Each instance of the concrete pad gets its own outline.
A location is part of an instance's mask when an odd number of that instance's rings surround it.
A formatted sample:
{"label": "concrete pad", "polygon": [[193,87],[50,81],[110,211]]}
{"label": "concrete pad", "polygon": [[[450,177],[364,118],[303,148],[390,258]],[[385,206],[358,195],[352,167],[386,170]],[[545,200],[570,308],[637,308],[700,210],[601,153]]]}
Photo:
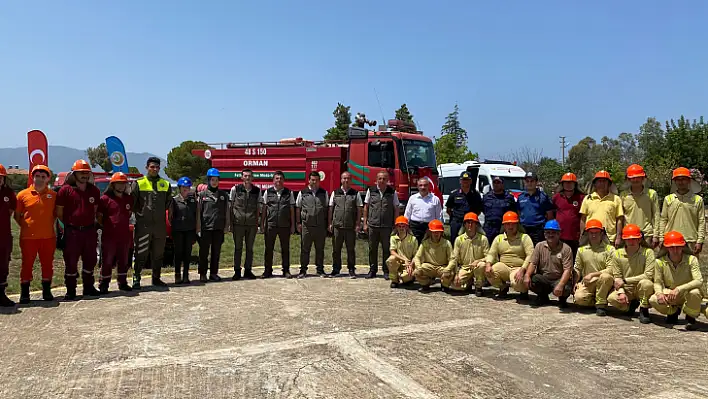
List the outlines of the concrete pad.
{"label": "concrete pad", "polygon": [[576,312],[561,312],[555,306],[533,309],[526,305],[471,296],[453,296],[438,292],[423,295],[413,290],[391,290],[385,280],[324,279],[313,277],[301,280],[272,279],[171,287],[164,293],[147,287],[137,294],[61,303],[45,308],[37,301],[13,314],[0,314],[2,349],[0,360],[0,397],[21,398],[189,398],[196,397],[227,398],[579,398],[614,397],[653,398],[708,398],[708,333],[685,331],[683,326],[640,325],[638,321]]}

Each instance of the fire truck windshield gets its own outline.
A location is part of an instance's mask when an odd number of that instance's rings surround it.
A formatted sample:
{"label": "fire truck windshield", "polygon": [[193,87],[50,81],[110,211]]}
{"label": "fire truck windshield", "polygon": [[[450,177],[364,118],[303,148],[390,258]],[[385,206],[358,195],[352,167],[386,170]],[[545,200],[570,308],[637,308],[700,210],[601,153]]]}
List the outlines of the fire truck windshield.
{"label": "fire truck windshield", "polygon": [[406,158],[407,166],[412,167],[429,167],[435,170],[436,166],[435,151],[432,142],[426,142],[428,141],[404,139],[406,140],[402,140]]}

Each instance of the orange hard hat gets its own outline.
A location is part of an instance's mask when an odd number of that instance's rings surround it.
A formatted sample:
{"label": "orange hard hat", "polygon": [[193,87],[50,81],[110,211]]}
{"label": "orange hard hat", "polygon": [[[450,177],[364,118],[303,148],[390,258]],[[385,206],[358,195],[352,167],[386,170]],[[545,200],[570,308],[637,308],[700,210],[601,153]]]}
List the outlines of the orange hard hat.
{"label": "orange hard hat", "polygon": [[43,165],[38,165],[34,166],[31,172],[32,176],[33,175],[38,171],[43,171],[47,173],[47,174],[51,176],[51,172],[49,168],[47,166]]}
{"label": "orange hard hat", "polygon": [[400,216],[395,219],[395,225],[397,225],[402,224],[407,226],[409,225],[409,221],[407,217],[403,216]]}
{"label": "orange hard hat", "polygon": [[512,211],[507,211],[503,216],[502,224],[513,223],[519,223],[519,219],[518,214]]}
{"label": "orange hard hat", "polygon": [[80,159],[76,161],[75,161],[71,169],[73,171],[86,171],[90,172],[91,168],[89,164],[85,160],[81,159]]}
{"label": "orange hard hat", "polygon": [[561,179],[561,182],[576,182],[577,184],[577,177],[574,173],[568,172],[563,175]]}
{"label": "orange hard hat", "polygon": [[479,223],[479,219],[477,214],[473,212],[469,212],[464,215],[464,217],[463,222],[472,221]]}
{"label": "orange hard hat", "polygon": [[604,227],[601,221],[596,219],[592,219],[587,221],[585,227],[585,231],[587,231],[591,229],[604,229]]}
{"label": "orange hard hat", "polygon": [[611,176],[610,176],[609,172],[608,172],[604,170],[599,170],[595,175],[593,180],[600,179],[606,179],[611,180]]}
{"label": "orange hard hat", "polygon": [[431,232],[444,232],[444,228],[443,223],[439,220],[436,219],[429,222],[428,227]]}
{"label": "orange hard hat", "polygon": [[640,227],[634,224],[627,224],[622,230],[622,239],[641,239],[642,237],[642,233]]}
{"label": "orange hard hat", "polygon": [[1,164],[0,165],[0,176],[7,176],[7,172],[5,167]]}
{"label": "orange hard hat", "polygon": [[686,242],[683,236],[680,232],[676,231],[668,231],[664,236],[664,247],[678,247],[685,246]]}
{"label": "orange hard hat", "polygon": [[684,167],[680,167],[675,169],[674,168],[672,175],[672,180],[681,177],[686,177],[691,178],[691,175],[690,170]]}
{"label": "orange hard hat", "polygon": [[641,177],[646,177],[646,174],[642,166],[641,166],[637,164],[631,164],[627,169],[626,174],[629,179]]}
{"label": "orange hard hat", "polygon": [[113,174],[110,180],[110,183],[123,182],[128,182],[128,177],[122,172],[117,172]]}

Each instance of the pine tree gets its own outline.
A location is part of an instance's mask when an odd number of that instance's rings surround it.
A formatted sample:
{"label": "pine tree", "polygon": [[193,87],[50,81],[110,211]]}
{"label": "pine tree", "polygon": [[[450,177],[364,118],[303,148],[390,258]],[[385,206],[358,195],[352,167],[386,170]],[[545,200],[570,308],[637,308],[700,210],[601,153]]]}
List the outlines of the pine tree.
{"label": "pine tree", "polygon": [[413,116],[410,112],[407,106],[404,102],[401,106],[395,113],[395,119],[400,120],[406,122],[415,124],[413,117]]}
{"label": "pine tree", "polygon": [[434,148],[435,148],[437,164],[448,163],[461,163],[470,160],[478,159],[478,154],[470,151],[467,145],[467,141],[468,137],[465,129],[461,127],[459,120],[459,106],[456,104],[453,111],[446,117],[446,121],[441,129],[441,136],[435,140]]}
{"label": "pine tree", "polygon": [[335,126],[327,130],[327,133],[322,137],[326,140],[339,141],[346,141],[348,137],[348,129],[351,124],[351,117],[350,106],[345,106],[339,102],[333,113],[335,120]]}

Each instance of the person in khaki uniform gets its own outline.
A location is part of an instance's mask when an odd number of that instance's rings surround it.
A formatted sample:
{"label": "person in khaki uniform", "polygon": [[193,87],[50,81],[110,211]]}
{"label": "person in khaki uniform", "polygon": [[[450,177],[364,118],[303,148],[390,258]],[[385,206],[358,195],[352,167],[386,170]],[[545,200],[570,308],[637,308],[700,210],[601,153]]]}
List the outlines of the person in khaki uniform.
{"label": "person in khaki uniform", "polygon": [[[476,295],[480,296],[484,295],[482,289],[485,281],[484,270],[486,265],[485,260],[487,254],[489,250],[489,243],[486,237],[479,232],[479,220],[477,214],[473,212],[469,212],[464,215],[463,223],[466,233],[457,237],[454,244],[453,253],[450,259],[448,266],[444,269],[442,277],[442,284],[445,290],[449,289],[454,290],[466,290],[470,289],[474,286]],[[474,276],[474,285],[472,283]]]}
{"label": "person in khaki uniform", "polygon": [[639,305],[640,309],[640,322],[646,324],[650,322],[649,313],[649,298],[654,292],[653,282],[655,271],[655,258],[653,250],[642,246],[647,244],[643,240],[641,228],[636,225],[630,224],[624,227],[622,234],[626,247],[616,250],[612,260],[612,271],[615,289],[608,298],[608,302],[615,308],[632,316]]}
{"label": "person in khaki uniform", "polygon": [[558,307],[563,308],[567,307],[567,300],[572,291],[572,285],[573,253],[571,247],[560,240],[561,228],[557,220],[550,220],[544,224],[544,236],[546,240],[538,243],[535,247],[523,280],[525,286],[537,295],[534,306],[541,306],[549,302],[549,296],[552,292],[558,299]]}
{"label": "person in khaki uniform", "polygon": [[444,228],[442,221],[436,219],[428,222],[428,230],[414,258],[415,278],[421,286],[418,291],[425,293],[430,291],[430,284],[434,283],[436,278],[442,277],[443,268],[448,265],[452,254],[452,247],[449,241],[443,238]]}
{"label": "person in khaki uniform", "polygon": [[600,221],[595,218],[586,222],[585,229],[588,236],[589,243],[581,247],[576,258],[574,270],[575,270],[576,282],[574,297],[574,303],[579,306],[586,307],[595,306],[597,316],[606,316],[607,297],[612,288],[613,279],[611,274],[612,260],[614,249],[605,235],[604,227]]}
{"label": "person in khaki uniform", "polygon": [[398,288],[401,282],[406,285],[412,283],[414,279],[415,266],[413,261],[418,249],[418,242],[414,235],[410,231],[408,219],[404,216],[398,216],[395,221],[395,232],[391,235],[390,242],[390,256],[387,260],[391,288]]}
{"label": "person in khaki uniform", "polygon": [[650,305],[660,313],[667,315],[666,322],[675,325],[682,310],[686,314],[687,330],[693,330],[698,328],[696,319],[700,313],[702,297],[700,289],[703,283],[698,257],[691,255],[682,233],[675,231],[669,231],[664,236],[663,247],[656,262],[656,267],[654,277],[654,293],[649,300]]}
{"label": "person in khaki uniform", "polygon": [[646,173],[641,165],[633,164],[628,167],[626,173],[626,177],[629,183],[629,188],[621,193],[620,197],[622,201],[626,224],[633,224],[639,226],[643,234],[643,238],[648,246],[655,249],[659,244],[659,220],[660,216],[659,197],[656,191],[646,186]]}
{"label": "person in khaki uniform", "polygon": [[672,178],[671,194],[664,198],[660,220],[660,234],[659,239],[663,241],[664,233],[673,230],[681,233],[694,255],[698,256],[701,251],[705,237],[705,214],[703,198],[697,194],[700,190],[698,183],[692,179],[690,171],[686,168],[680,167],[673,171]]}
{"label": "person in khaki uniform", "polygon": [[609,241],[619,248],[621,242],[621,238],[617,233],[622,231],[624,223],[624,212],[621,199],[616,194],[616,188],[613,183],[610,174],[606,171],[602,170],[596,173],[592,182],[593,192],[585,197],[580,209],[581,219],[580,231],[582,235],[586,221],[593,219],[600,220],[605,228]]}
{"label": "person in khaki uniform", "polygon": [[521,293],[520,299],[528,299],[528,289],[523,280],[526,272],[526,268],[531,258],[534,248],[531,238],[526,234],[519,232],[519,216],[514,212],[509,211],[503,215],[502,224],[505,232],[494,239],[486,258],[485,275],[492,286],[499,289],[498,297],[503,298],[507,296],[510,287]]}

